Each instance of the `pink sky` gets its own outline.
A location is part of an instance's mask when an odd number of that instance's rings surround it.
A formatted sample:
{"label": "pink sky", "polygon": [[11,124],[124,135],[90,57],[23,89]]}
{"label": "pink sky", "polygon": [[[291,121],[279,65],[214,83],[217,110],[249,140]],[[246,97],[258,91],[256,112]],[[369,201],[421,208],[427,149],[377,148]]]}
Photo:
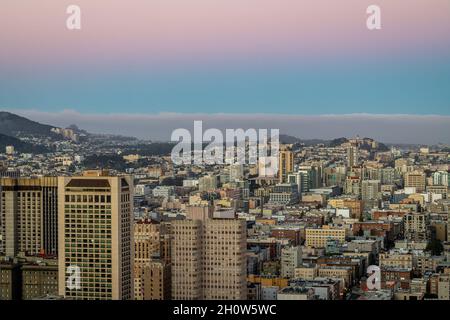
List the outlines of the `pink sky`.
{"label": "pink sky", "polygon": [[[412,49],[417,54],[431,54],[436,51],[449,53],[450,21],[450,0],[308,0],[129,0],[125,1],[87,0],[2,0],[0,15],[0,37],[2,45],[0,65],[11,64],[34,66],[72,63],[113,64],[125,61],[132,65],[217,60],[224,59],[252,59],[256,57],[269,57],[274,63],[288,58],[300,59],[304,57],[331,56],[366,53],[407,56]],[[66,7],[71,4],[80,5],[82,12],[82,31],[68,31],[65,26]],[[368,31],[365,25],[366,9],[369,4],[378,4],[382,10],[382,31]]]}

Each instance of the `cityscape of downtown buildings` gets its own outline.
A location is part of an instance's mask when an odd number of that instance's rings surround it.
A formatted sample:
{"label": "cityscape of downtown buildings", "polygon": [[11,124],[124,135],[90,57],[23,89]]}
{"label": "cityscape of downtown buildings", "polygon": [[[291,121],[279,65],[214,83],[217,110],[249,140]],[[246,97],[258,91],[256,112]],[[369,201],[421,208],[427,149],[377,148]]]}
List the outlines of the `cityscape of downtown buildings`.
{"label": "cityscape of downtown buildings", "polygon": [[[162,155],[123,154],[126,144],[122,141],[104,146],[97,140],[81,139],[73,128],[53,130],[64,138],[56,142],[57,151],[35,155],[17,151],[14,145],[8,145],[0,156],[0,299],[53,300],[276,300],[416,300],[427,299],[450,300],[449,185],[448,164],[450,152],[448,146],[387,146],[368,138],[335,139],[330,143],[305,144],[300,142],[280,145],[278,172],[274,176],[261,175],[259,165],[173,165],[169,152]],[[125,166],[117,169],[106,159],[94,168],[86,160],[94,150],[97,155],[116,156]],[[368,266],[377,266],[380,272],[376,288],[367,273]]]}

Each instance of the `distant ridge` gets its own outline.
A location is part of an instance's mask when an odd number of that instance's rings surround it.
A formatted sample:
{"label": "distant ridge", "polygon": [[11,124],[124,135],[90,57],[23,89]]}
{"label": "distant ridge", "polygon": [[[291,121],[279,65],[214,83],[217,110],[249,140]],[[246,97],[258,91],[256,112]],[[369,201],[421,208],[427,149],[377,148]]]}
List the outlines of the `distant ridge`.
{"label": "distant ridge", "polygon": [[9,112],[0,111],[0,134],[9,136],[18,137],[22,134],[29,135],[33,135],[46,136],[54,138],[57,138],[57,135],[53,132],[51,130],[53,126],[42,124],[28,119]]}

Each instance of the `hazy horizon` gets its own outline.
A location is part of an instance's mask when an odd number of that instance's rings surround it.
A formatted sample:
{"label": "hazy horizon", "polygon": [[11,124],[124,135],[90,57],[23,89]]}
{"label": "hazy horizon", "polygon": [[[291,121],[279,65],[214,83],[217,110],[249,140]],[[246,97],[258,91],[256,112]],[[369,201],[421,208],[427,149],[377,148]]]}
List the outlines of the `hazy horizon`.
{"label": "hazy horizon", "polygon": [[82,113],[72,110],[63,110],[59,112],[45,112],[34,110],[25,110],[3,109],[6,111],[11,112],[38,122],[59,127],[66,127],[73,124],[91,133],[114,134],[135,137],[146,140],[163,141],[170,141],[170,137],[173,130],[179,128],[185,128],[193,132],[193,120],[202,120],[204,128],[217,128],[221,130],[242,128],[269,129],[280,129],[280,134],[285,134],[301,139],[321,139],[328,140],[341,137],[368,137],[384,143],[401,144],[424,144],[431,145],[441,143],[450,144],[450,116],[434,115],[400,115],[367,114],[312,115],[256,114],[208,114],[196,113],[120,114],[106,114]]}

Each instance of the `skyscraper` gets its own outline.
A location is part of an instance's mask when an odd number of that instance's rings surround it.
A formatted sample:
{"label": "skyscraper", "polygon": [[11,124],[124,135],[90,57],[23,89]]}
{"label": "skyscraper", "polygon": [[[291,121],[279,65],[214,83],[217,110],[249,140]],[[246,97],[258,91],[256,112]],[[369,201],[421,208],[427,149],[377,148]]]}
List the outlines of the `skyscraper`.
{"label": "skyscraper", "polygon": [[278,164],[279,168],[278,174],[280,183],[283,183],[287,181],[288,174],[293,172],[294,168],[293,153],[288,147],[285,146],[279,150],[279,160]]}
{"label": "skyscraper", "polygon": [[[107,171],[86,171],[82,177],[58,177],[59,239],[59,294],[74,299],[126,300],[133,298],[133,230],[133,211],[132,204],[133,184],[131,178],[127,176],[109,176]],[[67,286],[67,282],[73,280],[72,274],[79,275],[79,285]],[[78,270],[78,274],[67,271]]]}
{"label": "skyscraper", "polygon": [[358,164],[358,147],[353,145],[351,145],[347,147],[347,165],[350,171],[352,170],[352,168]]}
{"label": "skyscraper", "polygon": [[380,180],[363,180],[361,186],[361,197],[363,201],[374,200],[382,199],[381,198],[381,184]]}
{"label": "skyscraper", "polygon": [[144,219],[134,223],[134,244],[135,248],[134,253],[134,298],[137,300],[153,300],[170,299],[170,268],[171,270],[170,260],[166,255],[166,251],[170,251],[167,247],[171,245],[167,242],[166,234],[168,237],[168,228],[167,224],[163,224]]}
{"label": "skyscraper", "polygon": [[246,281],[246,261],[245,257],[246,247],[246,225],[245,220],[233,218],[214,218],[203,216],[203,219],[197,218],[185,220],[176,220],[172,224],[172,299],[202,300],[219,299],[246,299],[247,294]]}
{"label": "skyscraper", "polygon": [[34,256],[39,254],[52,255],[57,255],[58,250],[57,239],[57,180],[54,176],[34,179],[26,178],[12,179],[14,178],[4,178],[0,179],[0,255],[4,255],[13,257],[20,253],[27,256]]}

